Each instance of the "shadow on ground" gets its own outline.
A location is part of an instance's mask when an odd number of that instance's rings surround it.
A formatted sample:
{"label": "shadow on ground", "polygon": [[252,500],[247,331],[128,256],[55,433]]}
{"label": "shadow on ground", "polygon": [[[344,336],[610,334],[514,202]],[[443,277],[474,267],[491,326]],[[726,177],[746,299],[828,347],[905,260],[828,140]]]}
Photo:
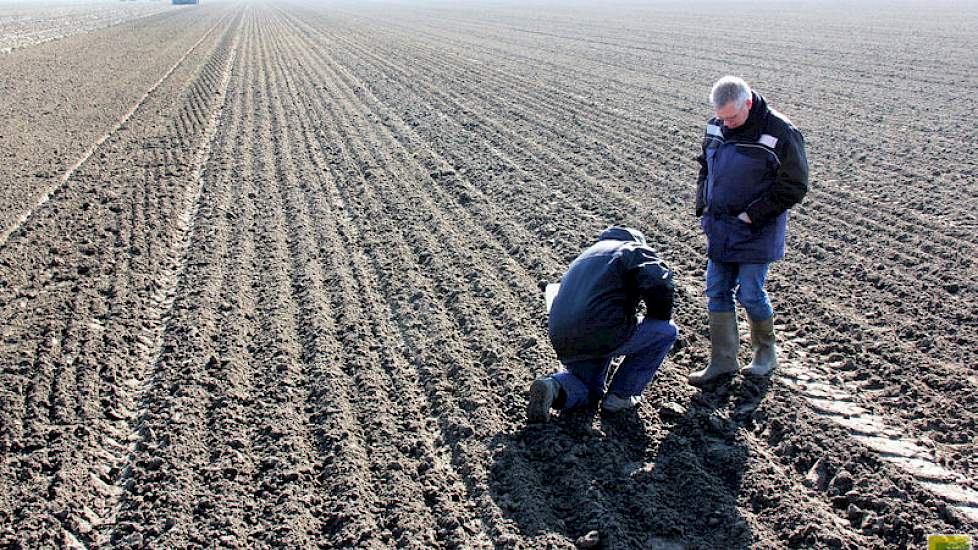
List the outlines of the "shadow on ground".
{"label": "shadow on ground", "polygon": [[750,418],[769,387],[765,380],[726,380],[717,386],[695,393],[685,409],[677,403],[645,402],[637,409],[611,415],[592,409],[561,414],[548,425],[526,427],[517,432],[497,435],[490,479],[490,493],[522,539],[532,539],[533,546],[613,548],[675,549],[688,548],[754,548],[759,543],[736,505],[749,448],[736,429]]}

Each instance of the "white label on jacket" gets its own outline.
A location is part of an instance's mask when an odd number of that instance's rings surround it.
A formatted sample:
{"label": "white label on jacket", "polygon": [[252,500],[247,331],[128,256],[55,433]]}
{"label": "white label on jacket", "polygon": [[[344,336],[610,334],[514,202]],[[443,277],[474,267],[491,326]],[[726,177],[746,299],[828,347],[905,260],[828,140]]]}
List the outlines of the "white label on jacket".
{"label": "white label on jacket", "polygon": [[722,132],[719,126],[711,124],[707,124],[707,134],[710,135],[718,136],[722,137]]}
{"label": "white label on jacket", "polygon": [[762,134],[757,142],[768,147],[773,148],[775,147],[779,139],[769,134]]}

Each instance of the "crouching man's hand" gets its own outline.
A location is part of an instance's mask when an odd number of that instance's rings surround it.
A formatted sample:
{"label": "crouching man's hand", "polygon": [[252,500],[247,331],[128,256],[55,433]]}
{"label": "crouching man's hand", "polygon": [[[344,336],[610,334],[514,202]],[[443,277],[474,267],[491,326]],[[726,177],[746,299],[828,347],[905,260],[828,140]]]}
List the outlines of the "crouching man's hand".
{"label": "crouching man's hand", "polygon": [[674,288],[662,286],[653,290],[646,291],[643,296],[646,305],[647,313],[647,317],[654,319],[667,321],[671,319],[674,301]]}

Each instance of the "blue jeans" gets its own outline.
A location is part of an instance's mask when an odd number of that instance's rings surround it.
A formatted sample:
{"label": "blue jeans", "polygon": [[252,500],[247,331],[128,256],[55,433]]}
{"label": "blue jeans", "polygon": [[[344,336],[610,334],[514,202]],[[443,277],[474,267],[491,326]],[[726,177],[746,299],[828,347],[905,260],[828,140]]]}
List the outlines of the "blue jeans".
{"label": "blue jeans", "polygon": [[750,319],[754,321],[763,321],[773,316],[773,309],[764,287],[770,263],[759,264],[718,262],[709,259],[706,274],[706,294],[708,298],[708,311],[713,312],[735,312],[734,291],[736,287],[736,298],[744,307]]}
{"label": "blue jeans", "polygon": [[670,321],[647,319],[638,324],[629,339],[607,357],[563,363],[567,371],[553,375],[567,396],[561,409],[568,409],[596,402],[604,396],[606,379],[613,358],[624,354],[625,358],[613,377],[608,391],[622,397],[639,396],[652,379],[664,360],[668,351],[678,336],[678,330],[675,324]]}

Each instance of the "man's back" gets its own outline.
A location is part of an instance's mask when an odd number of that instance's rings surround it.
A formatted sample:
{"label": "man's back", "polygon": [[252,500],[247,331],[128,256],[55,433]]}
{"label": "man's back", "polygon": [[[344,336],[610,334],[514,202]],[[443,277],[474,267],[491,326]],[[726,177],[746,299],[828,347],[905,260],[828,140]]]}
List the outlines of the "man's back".
{"label": "man's back", "polygon": [[636,291],[628,292],[622,273],[621,256],[625,248],[635,244],[614,240],[601,240],[583,252],[570,266],[561,280],[561,286],[552,306],[549,319],[550,336],[558,356],[562,358],[605,355],[622,342],[635,324],[634,313],[638,298]]}
{"label": "man's back", "polygon": [[550,338],[560,360],[584,359],[605,356],[622,344],[634,330],[636,323],[635,315],[638,301],[643,298],[651,302],[657,316],[666,319],[671,315],[672,293],[671,273],[660,261],[639,231],[622,227],[611,227],[603,232],[596,243],[583,252],[569,267],[561,282],[561,287],[552,305],[549,320]]}

